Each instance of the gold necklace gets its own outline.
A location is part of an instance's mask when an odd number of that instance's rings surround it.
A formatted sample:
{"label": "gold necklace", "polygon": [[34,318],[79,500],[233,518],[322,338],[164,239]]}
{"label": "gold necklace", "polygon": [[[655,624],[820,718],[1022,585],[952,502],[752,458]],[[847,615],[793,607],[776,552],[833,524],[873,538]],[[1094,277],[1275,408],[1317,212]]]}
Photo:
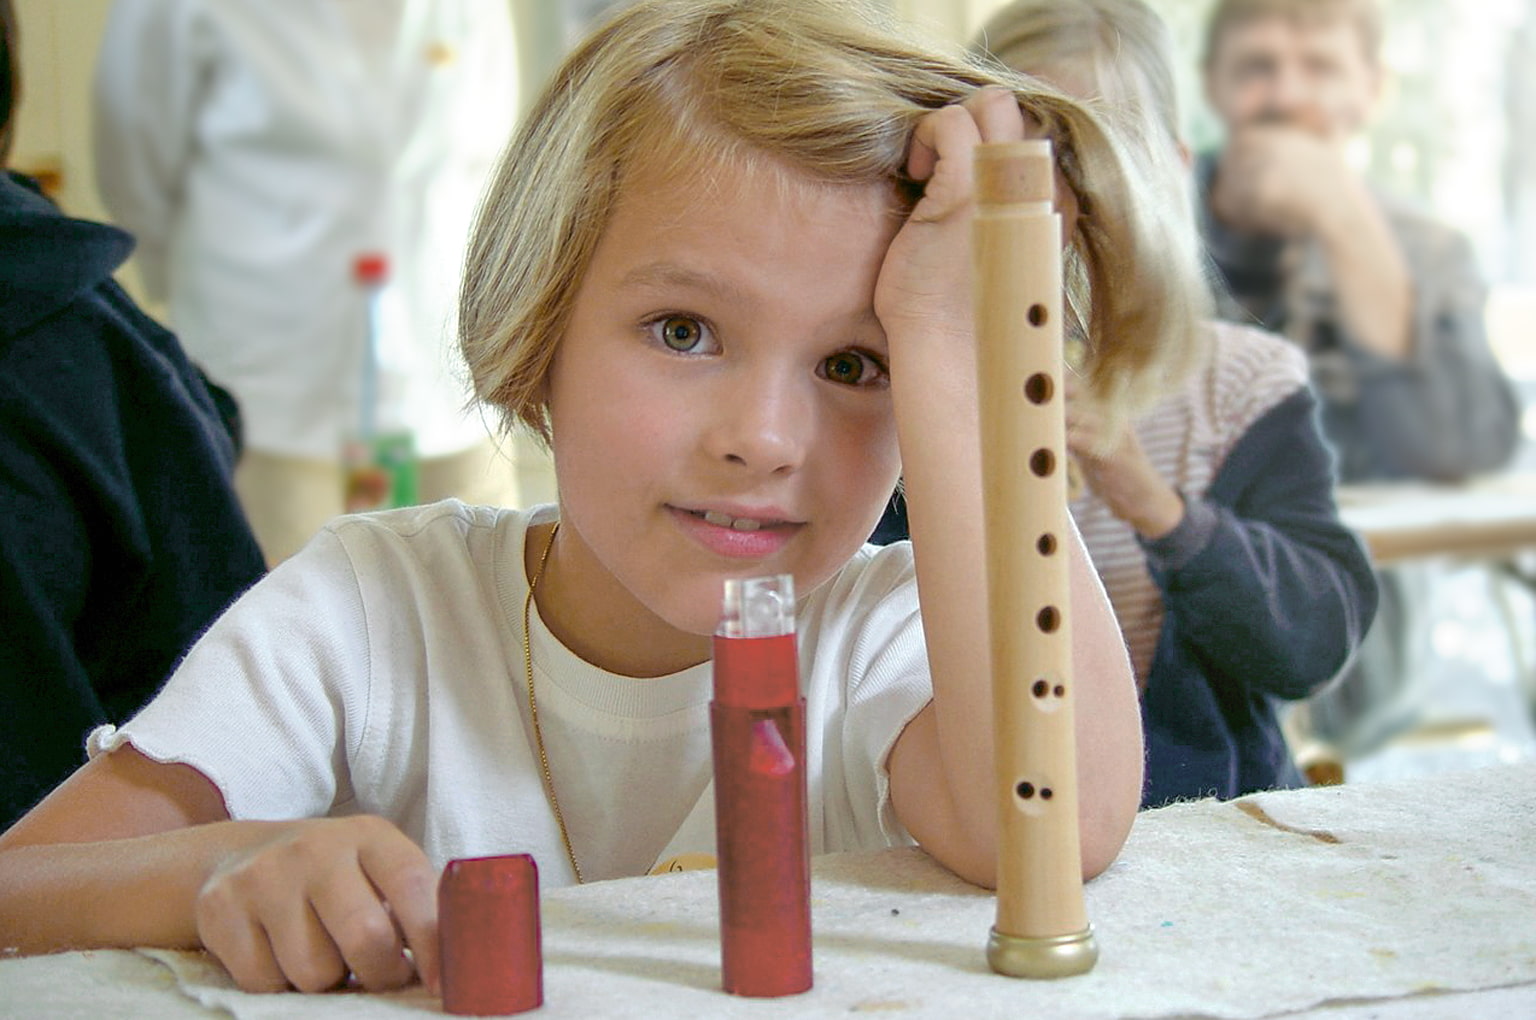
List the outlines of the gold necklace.
{"label": "gold necklace", "polygon": [[583,875],[573,850],[571,840],[553,784],[551,769],[542,734],[536,700],[531,648],[530,613],[536,587],[543,574],[559,525],[557,519],[546,542],[536,569],[530,581],[523,608],[523,645],[528,702],[544,784],[577,885],[583,883]]}

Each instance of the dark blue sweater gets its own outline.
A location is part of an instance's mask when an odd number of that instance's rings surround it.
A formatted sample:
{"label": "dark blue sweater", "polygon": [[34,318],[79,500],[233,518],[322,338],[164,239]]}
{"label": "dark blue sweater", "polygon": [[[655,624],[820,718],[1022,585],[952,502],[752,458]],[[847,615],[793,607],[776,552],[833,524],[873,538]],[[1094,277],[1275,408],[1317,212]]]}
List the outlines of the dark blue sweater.
{"label": "dark blue sweater", "polygon": [[1276,704],[1313,695],[1338,674],[1374,617],[1378,595],[1375,575],[1359,538],[1339,521],[1333,494],[1334,460],[1317,427],[1317,402],[1310,389],[1301,389],[1258,419],[1232,448],[1202,499],[1186,509],[1186,524],[1211,514],[1215,521],[1198,549],[1169,563],[1159,549],[1179,532],[1147,546],[1150,571],[1163,596],[1165,615],[1142,701],[1147,753],[1145,807],[1196,796],[1233,797],[1258,790],[1303,785],[1276,719]]}
{"label": "dark blue sweater", "polygon": [[68,218],[16,179],[0,174],[0,828],[8,824],[84,761],[83,738],[98,723],[122,721],[157,690],[183,652],[213,618],[264,570],[261,555],[229,483],[237,451],[230,421],[173,336],[142,313],[110,277],[133,248],[129,236],[108,226]]}

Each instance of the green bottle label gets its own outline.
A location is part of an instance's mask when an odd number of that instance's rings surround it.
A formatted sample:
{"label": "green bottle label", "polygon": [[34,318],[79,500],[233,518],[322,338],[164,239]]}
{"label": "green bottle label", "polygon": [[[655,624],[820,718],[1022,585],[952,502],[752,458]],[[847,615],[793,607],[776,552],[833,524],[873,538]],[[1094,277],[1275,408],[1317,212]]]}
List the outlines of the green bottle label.
{"label": "green bottle label", "polygon": [[353,439],[346,446],[346,475],[345,508],[348,513],[410,506],[419,502],[419,480],[418,463],[412,435],[406,431],[381,433],[365,439]]}

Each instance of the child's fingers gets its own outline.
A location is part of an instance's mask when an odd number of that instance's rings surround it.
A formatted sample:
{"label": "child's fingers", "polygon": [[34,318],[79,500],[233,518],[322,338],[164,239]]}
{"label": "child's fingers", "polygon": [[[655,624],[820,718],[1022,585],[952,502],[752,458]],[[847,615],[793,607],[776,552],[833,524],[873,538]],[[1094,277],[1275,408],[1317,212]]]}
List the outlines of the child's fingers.
{"label": "child's fingers", "polygon": [[1091,460],[1097,460],[1103,453],[1103,443],[1106,437],[1104,429],[1104,418],[1097,408],[1088,402],[1079,400],[1068,400],[1064,408],[1065,430],[1065,439],[1067,447],[1074,455]]}
{"label": "child's fingers", "polygon": [[923,116],[916,125],[909,149],[907,167],[908,174],[915,180],[926,181],[931,179],[945,160],[965,154],[980,141],[980,132],[975,120],[963,106],[952,105],[939,108]]}
{"label": "child's fingers", "polygon": [[323,931],[345,962],[345,967],[366,990],[381,991],[399,987],[409,982],[415,973],[404,953],[404,943],[389,910],[372,884],[360,875],[354,874],[313,886],[310,904]]}
{"label": "child's fingers", "polygon": [[1026,137],[1026,130],[1024,118],[1015,95],[1009,90],[994,86],[980,89],[960,103],[971,115],[977,126],[981,143],[990,143],[1020,141]]}
{"label": "child's fingers", "polygon": [[1093,428],[1077,425],[1068,425],[1065,434],[1065,444],[1069,452],[1075,456],[1082,457],[1092,460],[1099,440],[1098,434]]}
{"label": "child's fingers", "polygon": [[271,993],[285,991],[291,986],[272,950],[265,931],[251,915],[238,918],[228,918],[206,924],[199,922],[199,935],[205,949],[225,967],[239,988],[248,992]]}
{"label": "child's fingers", "polygon": [[[210,880],[199,899],[199,932],[205,946],[219,958],[239,986],[248,991],[279,991],[292,987],[304,992],[320,992],[338,985],[348,974],[345,960],[309,902],[306,890],[347,885],[346,876],[330,868],[325,873],[284,875],[257,854],[244,865]],[[277,854],[288,855],[289,846],[282,846]]]}
{"label": "child's fingers", "polygon": [[926,182],[922,199],[910,217],[917,222],[940,221],[971,202],[974,149],[980,143],[1015,141],[1025,138],[1025,123],[1015,97],[1009,90],[989,86],[977,91],[960,103],[935,110],[921,119],[914,130],[908,156],[907,172],[914,179]]}
{"label": "child's fingers", "polygon": [[394,922],[410,949],[417,973],[430,991],[438,990],[440,967],[438,949],[437,878],[424,852],[396,829],[393,838],[369,843],[360,848],[360,861],[365,873],[388,905]]}
{"label": "child's fingers", "polygon": [[261,918],[272,953],[290,985],[301,992],[318,993],[338,986],[346,978],[348,971],[347,961],[309,901],[291,894],[263,904]]}
{"label": "child's fingers", "polygon": [[413,971],[404,949],[409,943],[423,980],[435,990],[437,977],[435,879],[424,853],[392,824],[380,818],[357,816],[345,819],[321,819],[295,823],[226,860],[201,888],[196,906],[198,933],[205,947],[222,961],[241,988],[251,991],[277,991],[291,986],[307,992],[323,991],[339,984],[351,971],[368,990],[397,987],[410,981]]}
{"label": "child's fingers", "polygon": [[942,107],[925,116],[915,129],[908,170],[915,179],[925,180],[923,196],[910,215],[910,221],[920,223],[940,222],[966,207],[971,202],[974,149],[981,140],[979,125],[969,111],[961,105]]}

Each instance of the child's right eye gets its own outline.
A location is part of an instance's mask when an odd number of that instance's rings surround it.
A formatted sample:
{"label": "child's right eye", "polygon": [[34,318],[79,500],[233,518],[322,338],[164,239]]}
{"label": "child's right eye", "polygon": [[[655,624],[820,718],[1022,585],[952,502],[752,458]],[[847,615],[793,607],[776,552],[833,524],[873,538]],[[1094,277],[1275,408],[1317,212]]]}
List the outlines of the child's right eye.
{"label": "child's right eye", "polygon": [[648,324],[648,330],[669,350],[684,354],[705,353],[699,349],[708,343],[709,337],[709,329],[695,317],[679,315],[671,315],[654,320]]}

